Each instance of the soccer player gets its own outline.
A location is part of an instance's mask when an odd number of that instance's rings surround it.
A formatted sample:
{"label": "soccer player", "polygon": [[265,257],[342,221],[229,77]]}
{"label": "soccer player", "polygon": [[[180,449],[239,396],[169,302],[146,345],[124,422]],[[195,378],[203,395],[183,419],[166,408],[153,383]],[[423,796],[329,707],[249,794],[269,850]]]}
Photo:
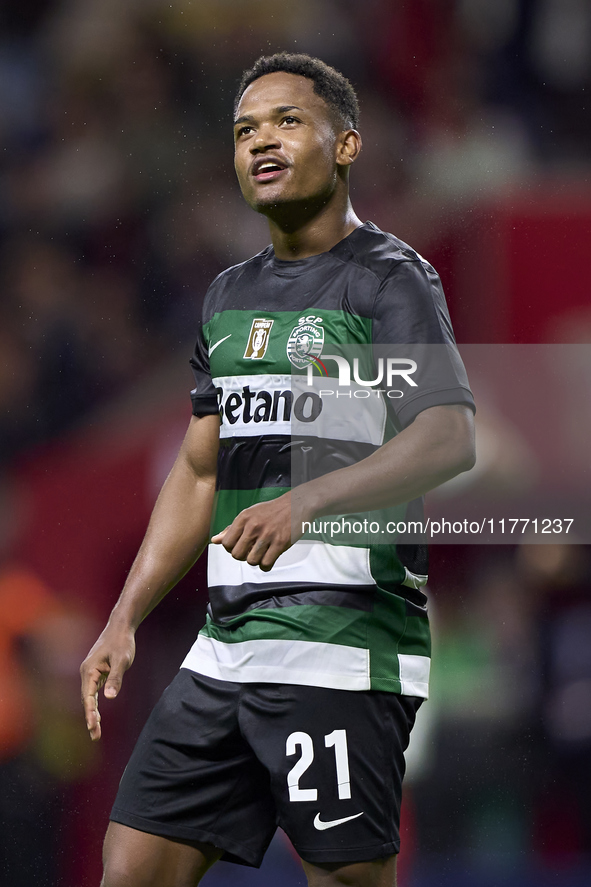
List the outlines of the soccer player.
{"label": "soccer player", "polygon": [[[115,698],[134,655],[134,633],[141,622],[209,545],[210,606],[205,627],[146,724],[121,781],[106,838],[103,887],[193,887],[219,857],[258,866],[278,824],[292,838],[311,886],[391,887],[395,884],[403,757],[418,706],[428,693],[429,637],[425,602],[426,562],[421,545],[375,544],[375,539],[330,538],[321,516],[357,517],[393,507],[402,518],[414,516],[423,493],[473,465],[472,398],[457,354],[439,280],[432,267],[407,245],[354,215],[348,192],[349,169],[360,152],[357,97],[347,79],[317,59],[284,53],[261,59],[243,76],[234,110],[235,168],[245,201],[268,218],[272,247],[221,274],[209,288],[194,356],[193,416],[177,459],[157,501],[147,533],[108,624],[82,666],[82,694],[90,737],[100,738],[98,691]],[[353,360],[356,388],[320,392],[313,374],[345,361],[347,346],[378,349],[400,345],[404,371],[370,394],[362,423],[357,418],[363,398],[345,400],[366,387]],[[407,358],[406,345],[437,345],[447,356],[443,371]]]}

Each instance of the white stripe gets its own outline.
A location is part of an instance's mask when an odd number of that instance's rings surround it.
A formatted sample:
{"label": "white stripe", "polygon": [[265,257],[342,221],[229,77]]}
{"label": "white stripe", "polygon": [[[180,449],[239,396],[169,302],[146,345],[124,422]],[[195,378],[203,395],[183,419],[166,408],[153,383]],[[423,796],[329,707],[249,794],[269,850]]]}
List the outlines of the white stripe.
{"label": "white stripe", "polygon": [[312,582],[326,584],[337,584],[351,586],[376,584],[370,570],[369,557],[369,549],[344,546],[334,546],[327,543],[308,541],[298,541],[278,558],[271,571],[265,572],[258,567],[236,559],[220,544],[210,544],[208,550],[208,583],[209,587],[221,585],[238,586],[247,583],[276,583]]}
{"label": "white stripe", "polygon": [[361,386],[353,382],[350,386],[339,386],[337,379],[330,378],[313,377],[313,386],[307,385],[307,378],[302,376],[294,376],[292,380],[294,400],[312,392],[321,398],[322,410],[314,422],[308,423],[299,421],[292,414],[292,431],[293,435],[313,434],[321,438],[368,443],[379,446],[383,443],[387,414],[386,406],[381,394],[365,386]]}
{"label": "white stripe", "polygon": [[[215,377],[212,383],[223,391],[222,397],[223,417],[219,435],[223,438],[239,436],[259,436],[265,434],[306,435],[329,439],[368,443],[378,446],[383,443],[387,411],[383,397],[372,390],[354,383],[349,387],[339,387],[336,379],[315,377],[313,386],[308,385],[306,376],[252,374],[254,375]],[[258,394],[263,391],[268,392],[273,397],[287,391],[292,391],[293,402],[301,401],[304,417],[310,417],[314,401],[318,404],[320,398],[322,408],[317,418],[311,422],[298,419],[294,410],[285,420],[285,398],[278,398],[275,421],[254,421],[253,416],[258,406],[262,410],[264,399],[258,399]],[[251,395],[248,422],[244,407],[243,388],[249,387]],[[227,399],[232,393],[231,414],[234,421],[230,423],[225,408]]]}
{"label": "white stripe", "polygon": [[405,566],[405,579],[400,583],[405,586],[414,589],[419,589],[425,586],[428,580],[428,575],[417,574],[410,571]]}
{"label": "white stripe", "polygon": [[429,679],[430,669],[430,661],[429,657],[411,654],[398,654],[399,666],[399,671],[402,695],[412,695],[424,698],[428,698]]}
{"label": "white stripe", "polygon": [[[214,377],[212,380],[215,387],[222,389],[222,406],[225,407],[227,397],[232,393],[237,393],[242,401],[242,391],[244,387],[248,387],[252,393],[251,411],[252,415],[262,401],[256,398],[257,392],[266,391],[273,397],[276,392],[291,391],[291,375],[268,374],[253,375]],[[259,436],[265,434],[279,434],[292,435],[291,419],[283,420],[285,399],[281,398],[278,402],[277,420],[273,421],[245,422],[242,408],[235,411],[236,423],[229,422],[224,410],[220,432],[220,437],[224,438],[236,436]]]}
{"label": "white stripe", "polygon": [[347,646],[294,640],[262,639],[227,644],[200,634],[181,666],[216,679],[237,682],[259,682],[282,683],[360,691],[370,689],[369,650]]}

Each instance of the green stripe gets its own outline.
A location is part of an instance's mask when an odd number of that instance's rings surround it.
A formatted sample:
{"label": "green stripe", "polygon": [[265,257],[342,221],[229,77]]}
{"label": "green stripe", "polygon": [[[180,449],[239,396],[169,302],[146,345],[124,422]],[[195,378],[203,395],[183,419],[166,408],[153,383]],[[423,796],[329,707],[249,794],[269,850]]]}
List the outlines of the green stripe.
{"label": "green stripe", "polygon": [[[396,548],[394,544],[386,544],[382,545],[372,545],[370,549],[370,573],[379,587],[388,591],[393,590],[406,578],[406,572],[396,553]],[[398,521],[405,518],[406,505],[397,506],[397,515],[389,519]],[[395,536],[387,536],[389,543],[395,542]]]}
{"label": "green stripe", "polygon": [[407,616],[407,618],[404,635],[400,643],[400,652],[410,654],[431,656],[431,641],[428,617],[426,616]]}
{"label": "green stripe", "polygon": [[233,643],[261,639],[275,639],[298,640],[321,643],[330,643],[367,649],[367,623],[371,614],[364,611],[329,606],[297,605],[298,606],[267,609],[254,609],[235,617],[223,626],[216,625],[208,618],[202,633],[224,643]]}
{"label": "green stripe", "polygon": [[[210,347],[226,336],[230,336],[217,347],[211,357],[212,377],[259,373],[290,374],[299,372],[290,362],[287,356],[287,340],[303,315],[303,311],[271,312],[260,310],[227,310],[215,314],[203,327],[205,341]],[[365,366],[370,344],[371,320],[340,310],[316,310],[310,313],[322,317],[322,323],[318,324],[324,331],[324,342],[323,353],[338,353],[345,343],[367,346],[359,352],[362,357],[362,378],[368,378],[369,367]],[[274,321],[269,337],[267,349],[263,358],[254,360],[244,358],[252,323],[255,318],[262,318]],[[336,376],[336,365],[329,360],[328,373]]]}
{"label": "green stripe", "polygon": [[242,510],[260,502],[271,501],[289,491],[289,487],[265,487],[260,489],[248,490],[217,490],[212,518],[211,529],[212,536],[226,528]]}
{"label": "green stripe", "polygon": [[[376,595],[369,637],[371,677],[371,689],[396,690],[392,683],[399,685],[398,662],[398,653],[430,656],[431,648],[429,624],[427,616],[407,616],[405,600],[397,595],[379,590]],[[397,636],[392,630],[393,625],[400,626],[402,633]]]}
{"label": "green stripe", "polygon": [[[392,677],[392,661],[398,653],[430,656],[431,650],[428,617],[406,616],[406,601],[398,596],[378,591],[372,613],[332,606],[304,604],[290,607],[253,609],[233,618],[220,627],[208,618],[203,633],[221,642],[234,643],[264,638],[300,640],[338,644],[372,649],[372,673],[377,677]],[[400,626],[397,634],[393,626]]]}

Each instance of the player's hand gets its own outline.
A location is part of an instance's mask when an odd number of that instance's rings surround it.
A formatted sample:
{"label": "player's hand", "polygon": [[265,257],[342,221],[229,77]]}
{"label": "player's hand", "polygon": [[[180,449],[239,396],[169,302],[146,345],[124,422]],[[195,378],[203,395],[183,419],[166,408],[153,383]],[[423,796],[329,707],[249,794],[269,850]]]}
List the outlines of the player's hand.
{"label": "player's hand", "polygon": [[124,629],[108,624],[80,667],[82,702],[87,726],[91,739],[95,741],[101,738],[101,719],[98,706],[98,692],[104,686],[104,697],[111,700],[117,696],[121,687],[123,676],[132,663],[135,655],[135,645],[134,632],[130,629]]}
{"label": "player's hand", "polygon": [[274,500],[252,506],[239,513],[229,527],[212,537],[211,543],[220,544],[238,560],[245,561],[251,565],[258,565],[262,571],[270,571],[278,557],[292,545],[302,534],[302,520],[307,519],[300,513],[301,507],[291,491]]}

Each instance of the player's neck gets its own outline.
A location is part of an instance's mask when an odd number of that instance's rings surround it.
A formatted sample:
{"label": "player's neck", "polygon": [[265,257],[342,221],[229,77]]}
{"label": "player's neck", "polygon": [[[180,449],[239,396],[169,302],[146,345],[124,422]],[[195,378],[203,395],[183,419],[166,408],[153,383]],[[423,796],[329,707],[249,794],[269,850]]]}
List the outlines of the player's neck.
{"label": "player's neck", "polygon": [[362,224],[354,212],[348,198],[345,205],[340,207],[333,204],[328,204],[308,218],[304,213],[301,219],[294,218],[293,210],[282,218],[280,214],[268,215],[268,220],[273,247],[277,258],[283,260],[297,260],[326,252],[351,233]]}

